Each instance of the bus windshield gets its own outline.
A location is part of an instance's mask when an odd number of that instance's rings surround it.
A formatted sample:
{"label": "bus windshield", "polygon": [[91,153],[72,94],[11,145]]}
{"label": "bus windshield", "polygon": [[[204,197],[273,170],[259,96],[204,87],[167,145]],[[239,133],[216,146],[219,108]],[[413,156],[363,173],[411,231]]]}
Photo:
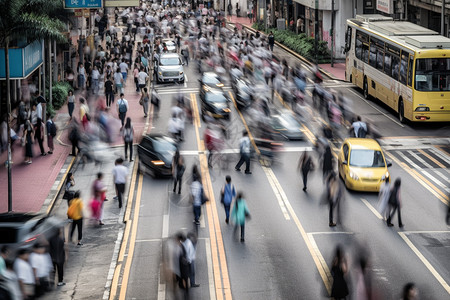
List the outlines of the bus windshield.
{"label": "bus windshield", "polygon": [[450,91],[450,58],[426,58],[422,59],[416,59],[415,85],[415,89],[419,91]]}

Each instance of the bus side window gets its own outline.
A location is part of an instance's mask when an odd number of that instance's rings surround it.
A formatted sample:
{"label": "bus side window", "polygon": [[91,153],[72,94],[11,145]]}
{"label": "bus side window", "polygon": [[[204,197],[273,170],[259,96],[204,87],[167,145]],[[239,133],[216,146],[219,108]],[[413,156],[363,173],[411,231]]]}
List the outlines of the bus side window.
{"label": "bus side window", "polygon": [[391,54],[386,51],[385,54],[385,58],[384,62],[385,60],[384,67],[384,73],[390,76],[391,76]]}
{"label": "bus side window", "polygon": [[392,58],[392,68],[391,77],[396,80],[400,79],[399,78],[400,57],[393,55]]}
{"label": "bus side window", "polygon": [[346,52],[350,51],[351,45],[352,29],[352,27],[348,26],[345,38],[345,46],[344,53],[348,53]]}
{"label": "bus side window", "polygon": [[414,59],[413,55],[409,55],[409,59],[408,74],[408,86],[412,86],[413,69],[413,65]]}
{"label": "bus side window", "polygon": [[371,43],[370,48],[370,53],[369,62],[371,66],[375,68],[376,67],[377,59],[377,50],[378,50],[375,44]]}
{"label": "bus side window", "polygon": [[363,52],[363,56],[362,58],[363,62],[368,63],[369,63],[369,45],[365,43],[363,43],[362,48]]}
{"label": "bus side window", "polygon": [[377,61],[376,68],[381,71],[383,71],[384,55],[384,49],[380,48],[378,48],[377,55]]}
{"label": "bus side window", "polygon": [[361,60],[362,58],[362,42],[359,35],[358,35],[356,39],[355,52],[357,58]]}
{"label": "bus side window", "polygon": [[408,57],[408,53],[403,51],[402,51],[400,67],[400,81],[402,84],[406,84],[407,78]]}

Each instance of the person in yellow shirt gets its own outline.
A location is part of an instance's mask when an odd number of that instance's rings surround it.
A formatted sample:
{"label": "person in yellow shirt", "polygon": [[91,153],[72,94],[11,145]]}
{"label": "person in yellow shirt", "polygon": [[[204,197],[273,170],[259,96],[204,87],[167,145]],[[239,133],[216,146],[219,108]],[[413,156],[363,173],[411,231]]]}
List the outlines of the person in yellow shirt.
{"label": "person in yellow shirt", "polygon": [[78,230],[78,241],[77,245],[79,246],[83,245],[81,241],[82,239],[83,216],[83,202],[80,196],[80,191],[76,191],[73,198],[70,203],[69,210],[72,210],[70,217],[73,221],[71,226],[70,239],[71,242],[72,238],[76,226]]}

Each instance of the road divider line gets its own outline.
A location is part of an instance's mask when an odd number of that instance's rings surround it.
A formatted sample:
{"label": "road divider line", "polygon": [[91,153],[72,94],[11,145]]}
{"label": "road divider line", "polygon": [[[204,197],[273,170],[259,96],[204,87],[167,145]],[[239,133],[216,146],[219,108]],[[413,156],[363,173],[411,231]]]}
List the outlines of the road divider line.
{"label": "road divider line", "polygon": [[403,162],[398,159],[392,154],[388,152],[386,152],[386,154],[409,174],[418,182],[435,196],[442,202],[447,205],[449,205],[449,201],[448,196],[438,189],[430,182],[426,179],[419,173],[411,168]]}
{"label": "road divider line", "polygon": [[359,98],[361,99],[368,105],[377,111],[390,120],[399,126],[403,128],[405,127],[405,126],[395,119],[386,113],[385,113],[375,106],[370,103],[359,94],[357,93],[351,89],[348,90]]}
{"label": "road divider line", "polygon": [[[328,294],[331,294],[331,280],[332,276],[327,266],[324,266],[320,260],[321,255],[319,250],[314,248],[312,243],[296,214],[287,197],[284,200],[284,204],[286,208],[294,222],[302,237],[310,253],[318,271],[323,281]],[[278,190],[282,195],[286,195],[282,187],[279,183],[271,168],[264,167],[271,170],[273,175],[269,175],[269,172],[265,173],[265,174],[269,181],[272,179]],[[242,114],[238,108],[236,103],[232,94],[230,93],[231,98],[235,105],[236,109],[240,116],[244,125],[248,132],[250,138],[251,133]],[[255,151],[259,153],[259,150],[254,143]],[[268,178],[271,177],[271,179]]]}
{"label": "road divider line", "polygon": [[273,178],[274,176],[273,172],[271,172],[272,170],[262,165],[263,166],[261,166],[266,175],[274,193],[277,199],[279,205],[284,216],[285,220],[290,220],[290,217],[288,212],[287,211],[284,201],[284,197],[286,197],[286,195],[280,191]]}
{"label": "road divider line", "polygon": [[169,234],[168,235],[169,229],[169,214],[165,214],[164,216],[163,214],[163,218],[162,235],[162,239],[167,238],[168,238]]}
{"label": "road divider line", "polygon": [[378,219],[382,220],[384,219],[381,215],[367,200],[363,198],[360,198],[361,200],[370,210]]}
{"label": "road divider line", "polygon": [[[210,201],[205,204],[206,208],[206,213],[208,217],[208,227],[210,236],[213,272],[214,276],[215,296],[218,300],[232,300],[231,288],[229,280],[228,270],[222,234],[213,190],[205,152],[205,146],[203,140],[200,139],[199,130],[200,121],[198,117],[198,122],[195,127],[198,148],[201,153],[199,153],[200,168],[202,175],[204,190]],[[196,103],[196,96],[191,93],[191,100]],[[196,104],[194,110],[198,116],[198,107]]]}
{"label": "road divider line", "polygon": [[431,273],[447,292],[449,295],[450,293],[450,287],[449,285],[436,270],[431,264],[417,248],[410,240],[404,232],[397,232],[400,236],[417,256],[427,268]]}
{"label": "road divider line", "polygon": [[133,259],[135,244],[137,233],[138,223],[140,210],[140,206],[142,191],[143,179],[143,175],[141,174],[139,175],[138,186],[136,196],[136,202],[134,210],[133,222],[131,230],[131,235],[130,242],[122,278],[119,300],[123,300],[126,299],[126,295],[129,278],[131,266]]}
{"label": "road divider line", "polygon": [[309,232],[308,235],[324,235],[339,234],[344,234],[351,235],[355,234],[352,232],[345,232],[332,231],[328,232]]}
{"label": "road divider line", "polygon": [[421,149],[416,150],[418,151],[432,161],[441,168],[446,169],[446,166],[441,163],[433,157]]}
{"label": "road divider line", "polygon": [[157,299],[160,300],[165,300],[166,298],[166,285],[165,283],[161,281],[161,272],[162,266],[160,266],[160,272],[158,272],[158,294]]}
{"label": "road divider line", "polygon": [[408,234],[435,234],[446,233],[450,233],[450,231],[441,231],[437,230],[439,231],[403,231],[403,233]]}

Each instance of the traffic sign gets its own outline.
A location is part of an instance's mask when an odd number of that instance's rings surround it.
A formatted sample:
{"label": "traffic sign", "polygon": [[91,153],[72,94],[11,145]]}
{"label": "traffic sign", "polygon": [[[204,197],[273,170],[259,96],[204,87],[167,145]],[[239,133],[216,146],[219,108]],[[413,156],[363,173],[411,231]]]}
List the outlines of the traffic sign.
{"label": "traffic sign", "polygon": [[65,9],[70,9],[89,8],[102,8],[103,0],[64,0],[64,3]]}

